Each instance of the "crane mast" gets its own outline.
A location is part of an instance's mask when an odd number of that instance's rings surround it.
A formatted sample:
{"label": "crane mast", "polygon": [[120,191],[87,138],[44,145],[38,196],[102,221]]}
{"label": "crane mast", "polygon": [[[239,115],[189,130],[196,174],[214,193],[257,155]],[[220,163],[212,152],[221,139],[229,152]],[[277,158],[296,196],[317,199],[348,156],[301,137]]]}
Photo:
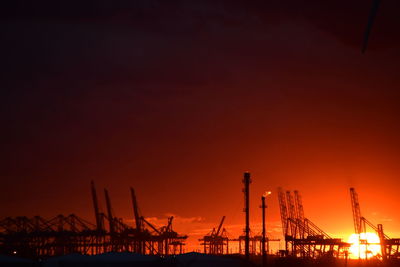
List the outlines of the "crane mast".
{"label": "crane mast", "polygon": [[115,233],[114,220],[112,213],[112,208],[110,198],[107,189],[104,189],[105,196],[107,208],[107,214],[109,222],[109,229],[111,234]]}
{"label": "crane mast", "polygon": [[297,218],[297,214],[293,199],[292,195],[290,191],[286,191],[286,200],[289,210],[289,221],[291,233],[292,237],[296,237],[297,228],[298,224],[296,220]]}
{"label": "crane mast", "polygon": [[296,214],[297,214],[293,199],[291,194],[290,191],[286,191],[286,197],[287,203],[289,207],[289,215],[291,219],[292,217],[292,219],[297,217]]}
{"label": "crane mast", "polygon": [[303,221],[304,217],[304,210],[301,197],[298,191],[296,189],[294,192],[295,199],[295,203],[297,212],[297,218]]}
{"label": "crane mast", "polygon": [[142,228],[141,224],[142,225],[138,209],[138,205],[134,189],[132,187],[130,188],[132,201],[134,214],[135,220],[136,228],[139,232],[143,229]]}
{"label": "crane mast", "polygon": [[358,234],[364,233],[365,231],[365,224],[361,221],[363,221],[363,217],[361,215],[360,206],[358,198],[358,194],[356,192],[354,188],[350,188],[350,192],[352,205],[353,218],[354,224],[355,233]]}
{"label": "crane mast", "polygon": [[[358,198],[358,194],[356,192],[354,188],[350,188],[350,192],[352,205],[353,217],[354,221],[355,233],[358,234],[366,233],[368,227],[375,231],[378,235],[380,240],[381,254],[382,259],[385,260],[392,257],[397,257],[398,252],[400,248],[400,238],[393,239],[388,236],[384,233],[383,226],[382,224],[375,225],[361,215],[360,206]],[[368,258],[367,251],[365,257]]]}
{"label": "crane mast", "polygon": [[215,236],[218,236],[220,232],[225,219],[225,216],[223,216],[217,230],[215,234]]}
{"label": "crane mast", "polygon": [[285,195],[282,189],[283,188],[278,188],[278,198],[279,202],[281,219],[283,235],[285,238],[287,235],[287,229],[288,231],[287,222],[288,216],[287,212],[287,208]]}
{"label": "crane mast", "polygon": [[171,232],[173,231],[172,228],[172,224],[174,217],[175,216],[171,216],[169,217],[168,218],[168,223],[166,229],[167,232]]}
{"label": "crane mast", "polygon": [[97,230],[102,231],[100,230],[104,230],[103,224],[102,217],[99,211],[99,208],[97,195],[94,182],[92,179],[91,184],[91,188],[93,204],[95,214],[96,226]]}
{"label": "crane mast", "polygon": [[[382,224],[378,224],[377,226],[378,234],[381,244],[381,251],[382,257],[383,259],[387,259],[386,241],[387,237],[384,233],[383,229],[383,225]],[[389,253],[390,255],[390,250]]]}
{"label": "crane mast", "polygon": [[298,191],[296,190],[295,189],[294,194],[295,202],[297,214],[297,220],[299,221],[299,225],[303,226],[301,228],[300,226],[299,232],[300,238],[304,238],[306,232],[309,232],[308,227],[308,222],[307,224],[305,219],[304,221],[304,210],[301,197]]}

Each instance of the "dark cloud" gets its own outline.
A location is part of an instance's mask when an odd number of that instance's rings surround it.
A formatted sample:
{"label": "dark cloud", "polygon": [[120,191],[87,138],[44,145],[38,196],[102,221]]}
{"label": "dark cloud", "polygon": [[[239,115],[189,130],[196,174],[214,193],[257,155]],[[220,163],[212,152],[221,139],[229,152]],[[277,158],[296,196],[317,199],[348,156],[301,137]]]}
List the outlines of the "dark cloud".
{"label": "dark cloud", "polygon": [[[213,40],[215,35],[225,35],[230,32],[236,35],[237,39],[232,38],[228,41],[239,43],[243,41],[242,32],[258,30],[258,32],[268,34],[271,25],[293,21],[304,20],[356,49],[360,49],[370,7],[369,3],[362,1],[343,2],[339,1],[282,1],[269,3],[268,1],[159,1],[155,0],[147,1],[32,1],[21,0],[3,2],[0,9],[2,20],[1,27],[4,39],[2,43],[2,69],[7,70],[7,74],[2,79],[9,80],[22,73],[24,77],[38,77],[45,71],[50,76],[76,68],[76,75],[83,73],[87,76],[102,76],[108,69],[102,70],[100,66],[106,66],[112,68],[121,74],[132,64],[142,64],[139,69],[146,69],[145,64],[139,54],[151,46],[162,52],[168,49],[174,50],[172,38],[180,39],[191,47],[195,41],[201,42],[207,39]],[[370,49],[397,46],[400,26],[398,13],[400,9],[398,2],[390,0],[383,3],[371,36]],[[78,64],[91,72],[83,72],[75,66]],[[156,47],[159,42],[165,43],[165,47]],[[289,40],[302,36],[288,36]],[[153,55],[146,53],[146,60]],[[156,51],[152,57],[159,56]]]}
{"label": "dark cloud", "polygon": [[[0,10],[3,19],[28,19],[57,21],[94,22],[118,23],[127,24],[133,27],[146,27],[153,30],[176,31],[182,30],[197,31],[206,29],[212,22],[239,27],[246,25],[256,26],[254,22],[258,21],[260,27],[286,19],[303,18],[332,34],[347,43],[359,45],[367,20],[372,3],[360,0],[354,1],[336,1],[332,0],[324,1],[297,1],[291,0],[270,2],[258,0],[254,1],[233,1],[221,0],[183,1],[179,0],[169,1],[152,0],[146,1],[126,1],[122,0],[114,1],[105,0],[99,1],[34,1],[21,0],[3,2]],[[374,32],[381,32],[380,42],[389,45],[394,41],[398,42],[398,29],[400,25],[400,20],[398,15],[400,8],[398,1],[388,0],[382,3]]]}

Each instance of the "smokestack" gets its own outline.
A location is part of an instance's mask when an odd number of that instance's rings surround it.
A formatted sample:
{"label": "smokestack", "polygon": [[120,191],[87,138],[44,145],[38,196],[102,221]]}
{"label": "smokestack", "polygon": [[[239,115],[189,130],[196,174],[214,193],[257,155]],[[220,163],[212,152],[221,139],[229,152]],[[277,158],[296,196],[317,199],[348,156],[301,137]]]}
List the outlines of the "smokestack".
{"label": "smokestack", "polygon": [[249,246],[250,242],[250,231],[249,212],[249,186],[251,182],[250,176],[250,172],[245,172],[243,181],[244,185],[245,203],[245,210],[244,208],[245,214],[245,225],[246,223],[245,230],[245,256],[246,260],[249,260],[250,256]]}

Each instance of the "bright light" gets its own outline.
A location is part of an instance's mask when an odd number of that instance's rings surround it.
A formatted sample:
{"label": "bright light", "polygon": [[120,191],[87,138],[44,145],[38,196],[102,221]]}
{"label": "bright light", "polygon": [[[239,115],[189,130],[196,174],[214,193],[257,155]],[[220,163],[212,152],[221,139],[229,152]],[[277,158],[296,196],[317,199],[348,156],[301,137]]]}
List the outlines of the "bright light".
{"label": "bright light", "polygon": [[272,192],[270,191],[268,191],[264,193],[263,196],[266,197],[272,194]]}
{"label": "bright light", "polygon": [[349,249],[349,257],[355,259],[361,258],[362,259],[376,257],[381,257],[381,249],[379,236],[374,233],[368,233],[361,233],[360,236],[357,234],[353,234],[349,237],[348,242],[352,245]]}

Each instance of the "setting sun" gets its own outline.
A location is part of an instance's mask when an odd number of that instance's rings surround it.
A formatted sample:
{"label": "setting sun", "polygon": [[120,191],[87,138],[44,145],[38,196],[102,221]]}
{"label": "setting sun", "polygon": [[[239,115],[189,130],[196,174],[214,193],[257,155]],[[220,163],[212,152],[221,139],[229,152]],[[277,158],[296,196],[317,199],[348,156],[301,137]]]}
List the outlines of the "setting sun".
{"label": "setting sun", "polygon": [[380,240],[378,235],[374,233],[366,232],[368,233],[361,233],[360,235],[356,234],[352,234],[349,238],[348,241],[351,245],[350,249],[349,250],[350,254],[350,258],[357,259],[355,258],[360,258],[365,259],[367,256],[367,258],[378,257],[381,255],[381,251]]}

